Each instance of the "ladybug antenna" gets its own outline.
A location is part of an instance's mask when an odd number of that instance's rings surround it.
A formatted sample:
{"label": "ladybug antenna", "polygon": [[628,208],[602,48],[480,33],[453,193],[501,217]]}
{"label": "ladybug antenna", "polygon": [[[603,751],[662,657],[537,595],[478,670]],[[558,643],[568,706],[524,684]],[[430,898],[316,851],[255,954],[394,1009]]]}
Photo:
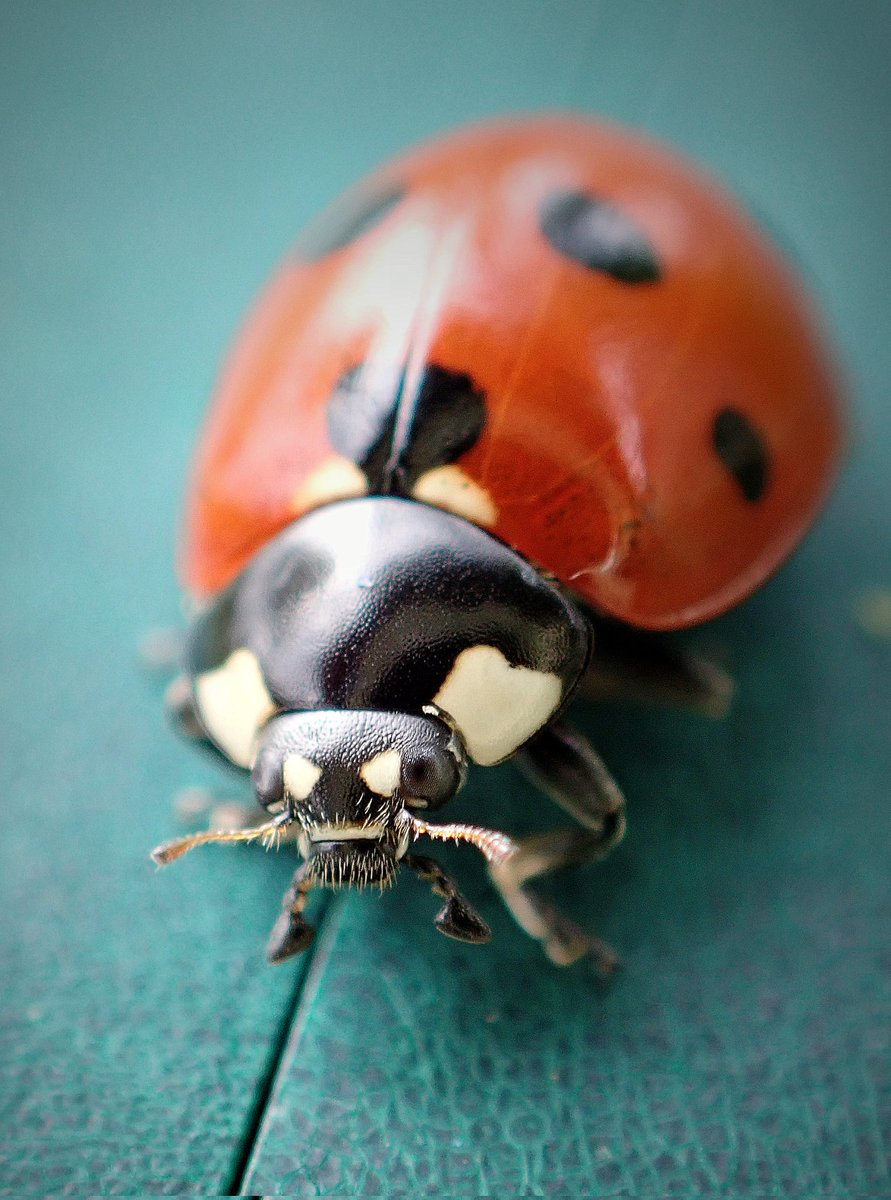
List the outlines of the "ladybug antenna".
{"label": "ladybug antenna", "polygon": [[502,832],[472,825],[456,823],[442,824],[431,824],[405,811],[403,811],[402,819],[413,839],[424,836],[443,841],[465,842],[475,846],[491,865],[500,865],[515,854],[519,848],[518,843]]}
{"label": "ladybug antenna", "polygon": [[179,858],[196,846],[212,842],[243,842],[262,841],[267,849],[274,847],[277,848],[284,830],[294,819],[287,811],[268,822],[252,828],[236,830],[204,831],[169,841],[155,848],[151,854],[152,860],[159,866],[165,866]]}

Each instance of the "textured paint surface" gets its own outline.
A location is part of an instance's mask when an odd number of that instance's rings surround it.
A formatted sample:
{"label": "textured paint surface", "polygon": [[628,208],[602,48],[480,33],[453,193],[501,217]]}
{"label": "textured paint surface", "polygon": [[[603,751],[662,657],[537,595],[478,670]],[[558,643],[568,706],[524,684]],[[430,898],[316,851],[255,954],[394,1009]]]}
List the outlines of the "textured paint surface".
{"label": "textured paint surface", "polygon": [[[891,582],[891,345],[882,331],[891,307],[888,10],[882,1],[847,7],[823,0],[731,6],[560,2],[429,6],[406,23],[404,5],[307,4],[144,6],[45,2],[4,6],[0,39],[2,287],[0,481],[3,827],[0,843],[0,1193],[15,1195],[254,1192],[607,1196],[891,1195],[891,1109],[889,826],[891,642],[863,608]],[[432,931],[438,901],[411,878],[386,896],[348,897],[325,913],[311,971],[263,966],[263,946],[293,865],[293,854],[210,847],[157,875],[146,851],[177,831],[169,796],[186,783],[238,786],[172,737],[161,718],[161,683],[139,677],[134,649],[144,628],[179,619],[170,558],[186,463],[218,360],[251,298],[300,226],[351,180],[416,138],[473,117],[569,104],[644,126],[712,166],[793,242],[848,362],[860,421],[850,467],[823,524],[791,566],[747,607],[698,636],[719,648],[740,679],[738,702],[725,724],[613,706],[585,713],[585,725],[630,796],[630,835],[609,863],[560,883],[560,900],[619,947],[627,966],[608,992],[583,970],[558,973],[501,913],[472,851],[436,851],[495,929],[490,947],[459,947]],[[475,773],[450,815],[525,828],[550,817],[511,767]]]}
{"label": "textured paint surface", "polygon": [[[860,689],[879,695],[888,669],[888,651],[867,645],[840,601],[801,600],[820,558],[814,547],[771,590],[720,630],[743,660],[740,701],[726,724],[617,709],[584,721],[632,798],[630,835],[607,864],[560,887],[560,899],[622,950],[626,967],[608,990],[582,968],[560,973],[510,925],[468,852],[451,854],[449,865],[495,933],[488,948],[453,947],[432,931],[433,902],[408,880],[389,896],[340,900],[285,1055],[248,1177],[248,1191],[308,1194],[459,1194],[597,1196],[712,1195],[889,1195],[889,960],[885,934],[891,919],[887,859],[891,822],[884,797],[890,770],[887,697],[867,720]],[[528,814],[536,807],[532,791],[506,766],[488,788],[473,782],[461,798],[462,816],[481,810],[496,825],[517,801]],[[821,634],[836,644],[813,657]],[[797,680],[790,706],[783,681]]]}

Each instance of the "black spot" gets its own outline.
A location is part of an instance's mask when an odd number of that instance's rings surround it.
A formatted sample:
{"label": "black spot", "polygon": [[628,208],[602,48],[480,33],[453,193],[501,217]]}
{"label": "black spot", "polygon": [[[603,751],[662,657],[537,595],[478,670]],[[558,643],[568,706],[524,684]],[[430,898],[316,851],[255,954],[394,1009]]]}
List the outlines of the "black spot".
{"label": "black spot", "polygon": [[543,205],[540,216],[541,231],[557,251],[588,269],[604,272],[619,281],[632,284],[657,282],[661,277],[661,269],[653,248],[640,228],[619,209],[606,201],[580,193],[558,193],[548,198]]}
{"label": "black spot", "polygon": [[479,439],[485,424],[486,414],[484,392],[476,387],[470,375],[451,371],[432,363],[426,369],[418,394],[406,442],[399,455],[398,466],[407,492],[421,475],[434,468],[454,462],[470,449]]}
{"label": "black spot", "polygon": [[405,190],[400,186],[395,185],[383,190],[350,197],[336,202],[311,223],[297,241],[295,251],[298,257],[307,261],[315,261],[341,249],[357,239],[385,217],[404,198]]}
{"label": "black spot", "polygon": [[746,500],[755,503],[762,498],[768,485],[770,472],[770,458],[764,438],[745,415],[733,408],[725,408],[716,416],[712,431],[713,445],[722,462],[737,482]]}
{"label": "black spot", "polygon": [[397,414],[405,376],[400,368],[385,368],[364,363],[348,370],[339,380],[328,402],[327,423],[331,443],[338,452],[357,464],[368,477],[372,491],[387,490],[383,485],[386,468],[392,453]]}
{"label": "black spot", "polygon": [[[485,397],[468,374],[449,370],[433,363],[426,367],[415,396],[405,396],[405,371],[361,364],[342,375],[326,409],[329,434],[334,449],[362,467],[373,493],[409,494],[418,477],[431,469],[454,462],[477,442],[486,422]],[[411,412],[404,412],[404,405],[410,405]]]}

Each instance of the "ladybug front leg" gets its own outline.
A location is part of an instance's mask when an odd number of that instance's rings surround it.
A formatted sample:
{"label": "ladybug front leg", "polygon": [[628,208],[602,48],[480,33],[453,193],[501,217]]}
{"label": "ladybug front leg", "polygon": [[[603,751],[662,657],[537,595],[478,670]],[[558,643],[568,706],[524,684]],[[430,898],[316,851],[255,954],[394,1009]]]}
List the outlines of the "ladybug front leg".
{"label": "ladybug front leg", "polygon": [[606,944],[568,919],[556,907],[526,886],[531,880],[563,867],[581,865],[602,858],[624,836],[624,796],[587,739],[567,722],[560,721],[538,734],[517,756],[518,765],[553,800],[578,821],[581,828],[566,827],[520,840],[518,850],[503,862],[490,864],[489,873],[515,919],[530,935],[541,941],[548,957],[558,965],[569,965],[585,955],[593,957],[602,971],[609,974],[617,964],[617,956]]}
{"label": "ladybug front leg", "polygon": [[430,885],[435,895],[447,901],[434,920],[434,925],[442,933],[457,940],[478,944],[488,942],[492,934],[487,924],[459,891],[456,885],[436,861],[426,856],[407,854],[404,858],[404,863]]}
{"label": "ladybug front leg", "polygon": [[277,964],[305,951],[314,940],[315,930],[304,918],[303,913],[313,882],[311,878],[308,864],[304,862],[296,871],[291,884],[283,899],[281,914],[271,933],[266,952],[268,963]]}

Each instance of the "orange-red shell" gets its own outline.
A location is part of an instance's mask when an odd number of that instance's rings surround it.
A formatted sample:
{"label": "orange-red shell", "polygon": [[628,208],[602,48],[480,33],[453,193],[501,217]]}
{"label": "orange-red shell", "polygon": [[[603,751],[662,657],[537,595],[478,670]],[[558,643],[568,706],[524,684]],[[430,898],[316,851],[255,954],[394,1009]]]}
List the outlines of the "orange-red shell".
{"label": "orange-red shell", "polygon": [[[260,299],[224,372],[198,457],[188,509],[183,564],[187,587],[203,595],[225,586],[265,542],[306,509],[306,482],[334,453],[326,427],[325,406],[343,372],[368,360],[389,369],[419,358],[470,376],[486,397],[486,427],[458,464],[488,495],[497,514],[492,531],[601,610],[644,628],[680,628],[706,619],[734,605],[760,584],[793,549],[818,510],[834,475],[843,437],[838,383],[806,296],[795,276],[751,220],[713,181],[672,152],[625,130],[587,119],[552,117],[482,124],[436,140],[386,165],[350,193],[344,204],[397,188],[405,194],[347,244],[309,262],[298,249]],[[561,256],[541,233],[539,214],[548,196],[560,191],[595,195],[629,216],[654,248],[662,271],[658,281],[630,284]],[[725,408],[743,413],[759,430],[770,457],[767,484],[758,502],[749,500],[714,448],[714,417]]]}

